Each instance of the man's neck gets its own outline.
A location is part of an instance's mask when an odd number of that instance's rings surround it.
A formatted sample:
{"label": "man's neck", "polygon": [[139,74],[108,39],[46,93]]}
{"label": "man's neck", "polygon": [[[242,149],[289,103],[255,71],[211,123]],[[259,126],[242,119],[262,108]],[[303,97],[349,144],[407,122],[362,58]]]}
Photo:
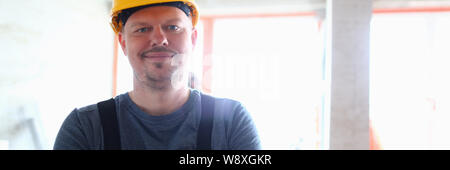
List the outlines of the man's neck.
{"label": "man's neck", "polygon": [[131,99],[140,109],[149,114],[155,116],[167,115],[175,111],[183,106],[187,101],[189,97],[190,91],[187,87],[183,87],[178,89],[169,88],[169,89],[160,90],[148,88],[144,88],[134,87],[134,91],[128,92]]}

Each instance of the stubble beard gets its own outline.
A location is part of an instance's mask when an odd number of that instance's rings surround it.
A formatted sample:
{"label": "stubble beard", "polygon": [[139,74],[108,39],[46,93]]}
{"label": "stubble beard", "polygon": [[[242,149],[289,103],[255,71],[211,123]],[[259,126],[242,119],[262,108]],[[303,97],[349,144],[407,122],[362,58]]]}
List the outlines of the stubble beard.
{"label": "stubble beard", "polygon": [[148,88],[152,90],[161,91],[172,89],[178,89],[186,85],[187,87],[187,78],[186,74],[187,72],[187,68],[184,61],[186,55],[180,54],[175,54],[170,60],[170,65],[166,62],[161,62],[147,63],[151,65],[145,67],[143,71],[140,75],[135,72],[135,79],[137,80],[141,87]]}
{"label": "stubble beard", "polygon": [[[172,88],[176,89],[180,87],[184,73],[183,72],[182,66],[167,66],[169,70],[167,74],[161,75],[155,74],[155,73],[151,71],[146,69],[144,72],[144,77],[142,77],[143,79],[139,80],[140,79],[136,73],[135,75],[136,77],[139,81],[143,83],[144,86],[153,90],[162,91],[167,90]],[[163,67],[165,67],[164,63],[152,63],[154,68],[157,69],[166,69]]]}

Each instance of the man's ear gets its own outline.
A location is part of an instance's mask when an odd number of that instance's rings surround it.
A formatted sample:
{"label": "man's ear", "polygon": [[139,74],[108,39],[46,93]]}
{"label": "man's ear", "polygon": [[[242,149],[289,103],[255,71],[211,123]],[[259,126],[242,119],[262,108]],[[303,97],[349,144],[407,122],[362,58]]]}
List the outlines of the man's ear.
{"label": "man's ear", "polygon": [[119,43],[125,56],[127,56],[125,39],[124,38],[123,32],[119,32],[117,36],[118,38]]}
{"label": "man's ear", "polygon": [[197,42],[197,29],[194,27],[191,34],[192,48],[193,51],[195,47]]}

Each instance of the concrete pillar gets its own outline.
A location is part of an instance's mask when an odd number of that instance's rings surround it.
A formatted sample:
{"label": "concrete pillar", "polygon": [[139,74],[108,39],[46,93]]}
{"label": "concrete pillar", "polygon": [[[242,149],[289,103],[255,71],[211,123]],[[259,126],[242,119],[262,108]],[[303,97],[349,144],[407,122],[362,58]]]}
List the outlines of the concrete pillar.
{"label": "concrete pillar", "polygon": [[331,76],[330,115],[329,119],[330,123],[329,149],[369,149],[369,43],[370,23],[372,11],[372,0],[327,0],[327,7],[328,43],[328,54],[331,59]]}

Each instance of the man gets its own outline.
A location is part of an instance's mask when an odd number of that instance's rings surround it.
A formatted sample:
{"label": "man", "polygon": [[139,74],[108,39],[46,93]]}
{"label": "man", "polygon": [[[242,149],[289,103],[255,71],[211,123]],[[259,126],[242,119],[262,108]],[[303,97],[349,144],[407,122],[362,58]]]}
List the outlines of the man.
{"label": "man", "polygon": [[161,149],[166,150],[179,149],[188,150],[192,149],[237,150],[246,150],[261,149],[260,141],[254,124],[247,110],[237,101],[209,96],[198,91],[187,87],[187,61],[196,44],[197,38],[197,31],[195,27],[198,20],[197,7],[192,0],[177,1],[169,0],[114,0],[112,26],[116,33],[123,51],[128,58],[133,70],[134,75],[132,91],[120,95],[110,100],[73,110],[65,120],[58,134],[53,149]]}

